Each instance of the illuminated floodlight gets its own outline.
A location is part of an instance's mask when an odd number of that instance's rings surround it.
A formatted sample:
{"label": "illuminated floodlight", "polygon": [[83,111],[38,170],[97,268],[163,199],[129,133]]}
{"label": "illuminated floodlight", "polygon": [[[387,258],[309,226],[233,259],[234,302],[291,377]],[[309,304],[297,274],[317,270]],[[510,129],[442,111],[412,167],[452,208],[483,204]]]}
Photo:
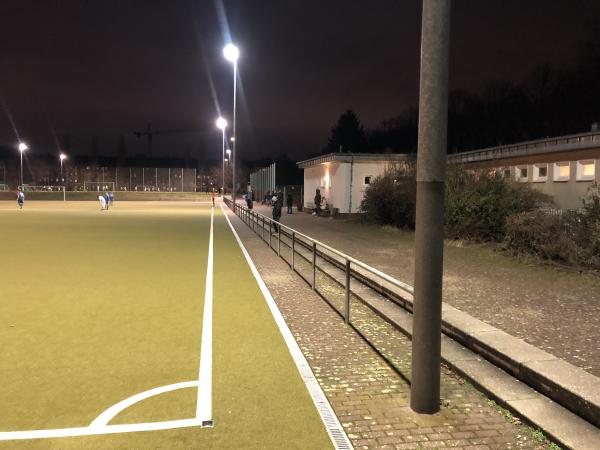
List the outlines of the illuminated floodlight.
{"label": "illuminated floodlight", "polygon": [[231,149],[227,149],[226,152],[228,155],[228,156],[231,155]]}
{"label": "illuminated floodlight", "polygon": [[230,140],[231,142],[235,142],[235,137],[231,137]]}
{"label": "illuminated floodlight", "polygon": [[235,64],[237,61],[239,57],[239,50],[234,44],[230,43],[225,46],[223,50],[223,54],[226,59],[231,62]]}
{"label": "illuminated floodlight", "polygon": [[20,152],[23,152],[29,149],[29,148],[24,142],[20,142],[18,145],[18,148]]}
{"label": "illuminated floodlight", "polygon": [[219,129],[224,130],[227,126],[227,122],[223,117],[219,117],[216,122],[216,125]]}
{"label": "illuminated floodlight", "polygon": [[66,159],[67,159],[67,155],[63,153],[62,152],[59,156],[59,157],[61,161],[61,162]]}

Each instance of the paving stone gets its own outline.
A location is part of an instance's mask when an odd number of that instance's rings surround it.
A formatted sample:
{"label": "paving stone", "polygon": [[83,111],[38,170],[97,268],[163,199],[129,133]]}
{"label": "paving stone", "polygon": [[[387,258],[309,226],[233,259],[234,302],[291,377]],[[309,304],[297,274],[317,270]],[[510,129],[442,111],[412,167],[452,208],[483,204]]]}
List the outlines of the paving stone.
{"label": "paving stone", "polygon": [[[418,415],[410,409],[410,387],[405,378],[410,378],[411,344],[407,338],[365,307],[356,306],[354,313],[361,332],[369,338],[389,347],[396,363],[403,368],[403,377],[395,371],[351,328],[296,274],[246,227],[232,218],[233,222],[258,269],[347,433],[356,448],[419,448],[419,443],[428,443],[428,448],[456,448],[480,445],[482,438],[471,432],[460,432],[460,427],[484,424],[496,431],[502,442],[493,441],[492,448],[522,448],[523,437],[527,432],[522,426],[506,422],[500,415],[498,408],[488,403],[484,397],[455,373],[443,367],[441,377],[442,396],[447,405],[434,415]],[[319,279],[323,286],[326,280]]]}

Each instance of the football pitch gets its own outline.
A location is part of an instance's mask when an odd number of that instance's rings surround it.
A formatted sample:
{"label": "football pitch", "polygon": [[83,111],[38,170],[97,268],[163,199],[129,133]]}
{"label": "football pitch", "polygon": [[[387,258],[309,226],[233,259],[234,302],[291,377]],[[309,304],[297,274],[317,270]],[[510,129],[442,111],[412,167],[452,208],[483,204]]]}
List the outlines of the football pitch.
{"label": "football pitch", "polygon": [[0,441],[0,449],[157,448],[332,448],[331,439],[307,387],[306,370],[299,372],[299,352],[253,267],[219,204],[212,208],[209,202],[121,202],[108,211],[100,211],[98,202],[30,202],[20,211],[14,202],[0,202]]}

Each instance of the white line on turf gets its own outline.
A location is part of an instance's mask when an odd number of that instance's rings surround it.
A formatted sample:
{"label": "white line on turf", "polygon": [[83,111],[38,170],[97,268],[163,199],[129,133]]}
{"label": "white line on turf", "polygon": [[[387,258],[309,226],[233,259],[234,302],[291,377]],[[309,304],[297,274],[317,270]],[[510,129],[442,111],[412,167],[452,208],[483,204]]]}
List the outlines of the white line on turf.
{"label": "white line on turf", "polygon": [[121,412],[130,406],[141,401],[154,396],[180,389],[187,388],[198,387],[199,383],[198,381],[188,381],[151,389],[128,398],[112,406],[99,415],[90,425],[90,427],[101,427],[105,426],[115,417]]}
{"label": "white line on turf", "polygon": [[134,432],[164,430],[187,427],[194,427],[201,426],[201,423],[197,418],[169,421],[131,424],[107,425],[99,427],[79,427],[73,428],[51,429],[5,432],[0,432],[0,441],[50,438],[71,437]]}
{"label": "white line on turf", "polygon": [[221,202],[221,208],[234,235],[238,243],[268,305],[293,359],[325,426],[335,448],[338,449],[352,449],[353,447],[345,432],[320,386],[312,370],[283,317],[269,290],[257,269],[253,261],[232,224]]}
{"label": "white line on turf", "polygon": [[211,207],[211,216],[208,258],[206,275],[204,308],[203,319],[201,349],[199,373],[199,386],[197,396],[197,402],[196,419],[200,420],[204,423],[208,423],[212,421],[212,328],[213,286],[213,235],[214,207]]}

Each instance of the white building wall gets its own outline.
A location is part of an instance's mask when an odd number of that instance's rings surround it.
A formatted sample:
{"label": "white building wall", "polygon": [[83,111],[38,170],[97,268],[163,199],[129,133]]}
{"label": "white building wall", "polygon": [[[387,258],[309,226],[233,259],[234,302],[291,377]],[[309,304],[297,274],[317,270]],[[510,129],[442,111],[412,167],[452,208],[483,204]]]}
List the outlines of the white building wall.
{"label": "white building wall", "polygon": [[390,164],[386,162],[354,162],[352,186],[352,207],[351,211],[348,211],[349,201],[344,212],[356,213],[360,211],[360,206],[364,196],[364,194],[368,185],[365,184],[365,177],[371,176],[373,178],[383,175],[386,169]]}
{"label": "white building wall", "polygon": [[[383,162],[355,161],[354,163],[333,161],[310,167],[304,169],[304,205],[308,208],[314,208],[314,196],[317,188],[321,189],[321,194],[326,200],[330,208],[337,208],[339,213],[358,213],[366,188],[365,177],[370,176],[374,178],[383,174],[389,163]],[[349,180],[352,171],[352,184]]]}
{"label": "white building wall", "polygon": [[[582,207],[582,199],[593,182],[600,180],[600,159],[586,160],[595,162],[595,171],[593,179],[578,179],[577,169],[578,161],[574,160],[561,162],[559,164],[569,163],[569,175],[568,179],[555,179],[559,175],[554,173],[556,168],[555,162],[528,164],[518,164],[514,166],[503,167],[510,170],[512,180],[529,184],[533,188],[540,191],[545,194],[549,195],[558,208],[567,209],[576,209]],[[542,180],[535,178],[536,167],[547,167],[547,176]],[[518,169],[527,167],[527,179],[520,179],[517,175]]]}

